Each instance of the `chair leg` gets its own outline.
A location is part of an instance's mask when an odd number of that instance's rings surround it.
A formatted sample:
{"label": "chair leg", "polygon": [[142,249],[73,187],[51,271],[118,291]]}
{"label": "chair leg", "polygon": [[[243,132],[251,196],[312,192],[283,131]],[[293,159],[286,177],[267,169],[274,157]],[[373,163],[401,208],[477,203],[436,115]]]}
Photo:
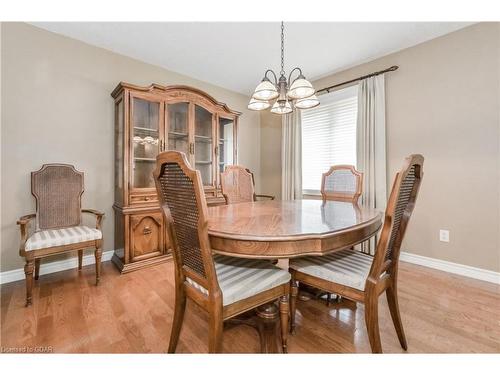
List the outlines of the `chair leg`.
{"label": "chair leg", "polygon": [[288,295],[285,295],[280,298],[279,304],[280,316],[281,333],[282,345],[283,353],[288,353],[287,348],[287,339],[289,327],[288,326],[289,310],[289,306]]}
{"label": "chair leg", "polygon": [[78,270],[81,270],[82,268],[83,254],[83,250],[78,250]]}
{"label": "chair leg", "polygon": [[223,324],[222,307],[222,303],[216,305],[213,311],[209,315],[209,353],[222,353],[222,346]]}
{"label": "chair leg", "polygon": [[26,306],[28,306],[32,304],[32,299],[33,279],[33,275],[35,266],[35,262],[33,258],[31,257],[26,257],[26,263],[24,267],[25,276],[26,278]]}
{"label": "chair leg", "polygon": [[295,320],[296,308],[296,304],[298,293],[298,286],[296,281],[292,278],[291,283],[291,288],[290,309],[290,331],[293,336],[295,333]]}
{"label": "chair leg", "polygon": [[96,282],[96,286],[99,284],[100,280],[101,266],[101,262],[102,250],[100,246],[97,246],[95,252],[95,262]]}
{"label": "chair leg", "polygon": [[168,350],[168,353],[175,353],[179,338],[181,329],[183,322],[186,305],[186,296],[184,290],[180,289],[176,289],[175,298],[175,306],[171,332]]}
{"label": "chair leg", "polygon": [[365,321],[368,333],[372,353],[382,353],[382,349],[380,337],[378,317],[378,297],[375,292],[373,293],[368,293],[365,298]]}
{"label": "chair leg", "polygon": [[39,279],[40,263],[41,259],[39,258],[37,259],[35,259],[35,280],[38,280]]}
{"label": "chair leg", "polygon": [[397,290],[397,283],[393,282],[392,286],[389,287],[386,291],[386,295],[391,315],[398,337],[401,347],[405,350],[407,350],[407,343],[402,322],[400,314],[398,301]]}

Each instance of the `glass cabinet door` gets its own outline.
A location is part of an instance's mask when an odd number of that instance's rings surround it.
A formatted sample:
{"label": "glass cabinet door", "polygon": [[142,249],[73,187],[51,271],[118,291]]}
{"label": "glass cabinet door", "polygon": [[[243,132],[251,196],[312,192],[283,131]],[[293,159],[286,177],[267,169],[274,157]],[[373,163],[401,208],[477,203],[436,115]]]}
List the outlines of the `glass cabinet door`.
{"label": "glass cabinet door", "polygon": [[159,149],[160,136],[159,125],[160,103],[137,98],[132,98],[132,140],[133,144],[132,167],[132,176],[133,188],[155,188],[153,174],[156,164],[156,159]]}
{"label": "glass cabinet door", "polygon": [[194,135],[195,143],[195,168],[200,171],[202,181],[204,185],[213,185],[213,171],[214,173],[213,158],[213,114],[202,107],[195,104],[195,131]]}
{"label": "glass cabinet door", "polygon": [[167,133],[168,142],[167,149],[184,152],[189,158],[189,140],[188,123],[189,103],[185,102],[179,102],[181,103],[167,104],[167,123],[168,135]]}
{"label": "glass cabinet door", "polygon": [[219,164],[219,171],[223,172],[226,166],[234,164],[234,124],[234,120],[230,119],[223,118],[219,118],[219,148],[218,152],[219,158],[218,162]]}

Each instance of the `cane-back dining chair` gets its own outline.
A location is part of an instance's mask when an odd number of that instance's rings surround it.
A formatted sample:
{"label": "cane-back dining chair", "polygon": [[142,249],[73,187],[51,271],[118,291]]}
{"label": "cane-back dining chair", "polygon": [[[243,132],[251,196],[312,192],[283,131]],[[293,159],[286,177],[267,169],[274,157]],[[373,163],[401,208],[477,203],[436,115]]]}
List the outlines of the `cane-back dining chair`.
{"label": "cane-back dining chair", "polygon": [[[363,188],[363,173],[357,171],[353,165],[332,165],[328,171],[322,174],[321,189],[321,194],[323,201],[329,200],[338,201],[351,202],[357,204]],[[316,292],[316,297],[318,298],[326,294],[327,296],[326,303],[329,307],[332,295],[323,291]],[[340,296],[336,296],[337,301],[340,301]]]}
{"label": "cane-back dining chair", "polygon": [[391,315],[401,345],[406,351],[407,345],[398,305],[397,288],[398,264],[401,244],[411,215],[413,210],[423,175],[423,156],[418,154],[407,157],[403,167],[396,175],[385,213],[385,219],[374,257],[351,249],[347,249],[324,256],[318,257],[305,257],[291,260],[289,265],[292,276],[291,287],[291,329],[293,333],[295,326],[296,299],[297,293],[297,281],[365,304],[365,320],[372,353],[382,353],[378,321],[378,296],[385,291]]}
{"label": "cane-back dining chair", "polygon": [[257,201],[258,198],[264,198],[274,200],[275,196],[258,194],[255,193],[255,182],[253,173],[248,169],[244,167],[236,165],[228,165],[221,174],[221,186],[222,192],[227,204]]}
{"label": "cane-back dining chair", "polygon": [[223,321],[264,304],[279,299],[282,342],[284,353],[287,347],[288,319],[289,310],[288,301],[290,274],[267,261],[236,258],[212,254],[207,227],[208,223],[207,208],[200,172],[191,168],[184,152],[169,151],[158,154],[156,169],[154,173],[156,186],[161,206],[166,222],[172,244],[175,269],[175,308],[168,353],[175,352],[181,331],[187,297],[209,313],[209,353],[222,352],[222,342]]}
{"label": "cane-back dining chair", "polygon": [[321,189],[321,193],[323,200],[349,201],[350,202],[357,203],[359,198],[362,193],[363,185],[363,173],[356,170],[354,166],[350,165],[333,165],[327,172],[322,175]]}
{"label": "cane-back dining chair", "polygon": [[[101,224],[104,214],[98,211],[90,209],[81,209],[81,199],[84,189],[84,175],[71,165],[63,164],[44,164],[40,170],[31,173],[31,189],[36,201],[36,213],[21,217],[17,223],[20,227],[21,236],[20,255],[27,260],[24,268],[26,279],[26,306],[32,304],[33,272],[36,281],[39,277],[41,259],[50,256],[71,251],[78,251],[78,269],[82,269],[83,250],[89,248],[95,248],[95,256],[96,286],[100,281],[100,267],[102,251],[102,237]],[[82,225],[82,213],[94,214],[96,218],[96,224],[94,228]],[[34,220],[35,225],[34,232],[30,235],[29,223]]]}

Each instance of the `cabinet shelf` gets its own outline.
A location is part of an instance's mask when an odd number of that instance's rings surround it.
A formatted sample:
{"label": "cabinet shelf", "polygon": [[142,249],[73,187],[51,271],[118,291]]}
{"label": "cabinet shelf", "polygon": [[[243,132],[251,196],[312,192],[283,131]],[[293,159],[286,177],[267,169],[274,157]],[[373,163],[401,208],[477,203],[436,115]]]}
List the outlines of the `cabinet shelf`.
{"label": "cabinet shelf", "polygon": [[207,143],[211,143],[212,141],[212,137],[210,136],[205,136],[195,135],[195,141],[205,142]]}
{"label": "cabinet shelf", "polygon": [[205,165],[210,164],[213,162],[211,161],[195,161],[195,164],[200,164]]}
{"label": "cabinet shelf", "polygon": [[157,133],[158,133],[158,129],[153,129],[144,127],[134,126],[133,129],[139,132]]}
{"label": "cabinet shelf", "polygon": [[156,162],[156,158],[152,158],[138,157],[134,157],[134,161],[151,162]]}
{"label": "cabinet shelf", "polygon": [[188,136],[188,134],[187,133],[175,132],[169,131],[171,132],[168,132],[169,137],[176,139],[181,138],[187,138]]}

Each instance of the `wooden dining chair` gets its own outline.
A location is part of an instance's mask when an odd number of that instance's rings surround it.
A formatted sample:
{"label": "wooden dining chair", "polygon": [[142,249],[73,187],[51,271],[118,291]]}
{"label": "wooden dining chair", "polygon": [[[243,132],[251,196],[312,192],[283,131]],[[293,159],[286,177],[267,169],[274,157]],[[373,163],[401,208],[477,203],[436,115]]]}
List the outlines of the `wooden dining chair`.
{"label": "wooden dining chair", "polygon": [[[353,165],[332,165],[328,171],[322,174],[321,189],[320,191],[323,201],[327,201],[327,200],[357,203],[362,193],[363,185],[363,173],[357,171]],[[333,294],[322,291],[318,291],[315,296],[316,298],[320,298],[326,294],[326,305],[329,306]],[[336,302],[340,301],[340,296],[336,295]]]}
{"label": "wooden dining chair", "polygon": [[221,174],[221,186],[222,192],[227,204],[257,201],[258,198],[264,198],[274,200],[275,196],[258,194],[255,193],[255,181],[253,173],[248,169],[244,167],[236,165],[228,165]]}
{"label": "wooden dining chair", "polygon": [[295,330],[295,321],[297,286],[297,281],[365,304],[365,320],[372,352],[377,353],[382,353],[378,321],[378,297],[385,291],[391,315],[401,345],[406,351],[407,345],[398,305],[397,288],[398,264],[401,244],[411,215],[413,210],[423,175],[423,156],[418,154],[407,157],[403,167],[396,175],[385,213],[385,219],[374,257],[349,248],[321,257],[304,257],[291,260],[289,266],[292,277],[291,286],[291,330]]}
{"label": "wooden dining chair", "polygon": [[177,345],[182,325],[187,297],[209,313],[209,352],[213,353],[222,351],[222,339],[223,321],[267,303],[279,299],[283,352],[287,350],[288,317],[289,313],[288,301],[290,274],[267,261],[262,260],[237,258],[212,254],[207,227],[207,206],[200,173],[191,168],[184,152],[169,151],[158,154],[156,169],[154,173],[157,191],[172,242],[175,271],[175,308],[168,352],[174,353]]}
{"label": "wooden dining chair", "polygon": [[361,196],[363,187],[363,173],[356,170],[354,166],[350,165],[333,165],[327,172],[322,175],[321,189],[321,193],[323,200],[328,200],[345,201],[357,203],[360,196]]}
{"label": "wooden dining chair", "polygon": [[[31,189],[36,201],[36,213],[21,217],[17,222],[20,227],[21,236],[20,255],[27,261],[24,268],[26,280],[26,306],[30,305],[32,301],[33,271],[35,280],[39,278],[40,263],[42,258],[71,251],[78,251],[78,269],[82,269],[83,251],[88,248],[95,248],[95,258],[96,286],[100,280],[100,267],[102,252],[102,235],[101,224],[104,213],[90,209],[81,209],[81,197],[84,190],[83,173],[76,170],[73,165],[61,164],[44,164],[40,170],[31,173]],[[96,218],[96,224],[94,228],[82,225],[82,213],[93,214]],[[29,225],[32,220],[36,221],[34,233],[29,234]]]}

